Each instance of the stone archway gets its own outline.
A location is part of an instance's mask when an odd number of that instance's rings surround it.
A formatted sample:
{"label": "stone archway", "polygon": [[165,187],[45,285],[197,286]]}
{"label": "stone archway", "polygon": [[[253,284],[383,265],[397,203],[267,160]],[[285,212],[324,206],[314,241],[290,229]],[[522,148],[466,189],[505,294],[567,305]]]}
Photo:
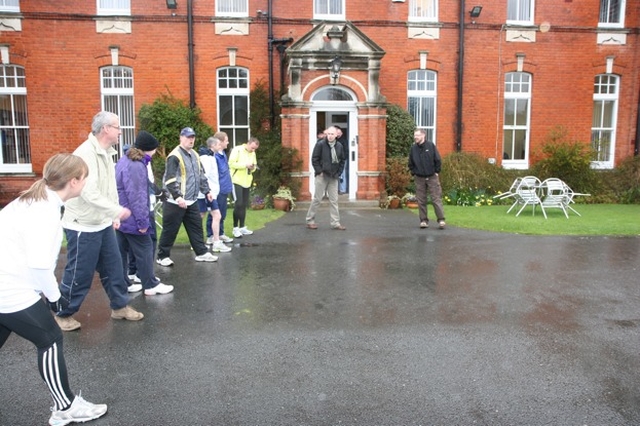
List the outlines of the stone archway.
{"label": "stone archway", "polygon": [[[386,109],[386,100],[380,93],[378,79],[381,59],[385,53],[380,47],[352,24],[321,23],[286,50],[289,62],[289,93],[282,98],[282,145],[297,149],[303,162],[301,170],[293,175],[301,180],[301,188],[309,188],[310,172],[309,162],[310,154],[310,138],[315,136],[316,129],[311,129],[311,113],[320,104],[311,97],[322,89],[331,87],[351,93],[354,98],[351,106],[357,135],[349,134],[350,139],[355,136],[354,142],[358,147],[349,151],[358,157],[353,159],[357,167],[357,185],[350,199],[367,200],[376,200],[384,189]],[[337,75],[330,72],[330,63],[338,57],[342,65]],[[299,199],[310,200],[310,192],[302,191]]]}

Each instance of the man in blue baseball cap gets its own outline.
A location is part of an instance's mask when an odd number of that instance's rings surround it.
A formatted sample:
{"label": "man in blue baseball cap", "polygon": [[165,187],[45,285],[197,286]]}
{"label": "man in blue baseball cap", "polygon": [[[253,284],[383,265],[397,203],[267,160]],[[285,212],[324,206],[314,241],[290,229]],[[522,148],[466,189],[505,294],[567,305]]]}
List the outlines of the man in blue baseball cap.
{"label": "man in blue baseball cap", "polygon": [[204,242],[202,223],[197,199],[200,192],[211,202],[214,196],[210,191],[208,181],[198,155],[193,149],[196,135],[194,129],[185,126],[180,133],[180,143],[167,157],[163,183],[170,195],[163,205],[163,228],[158,245],[157,263],[162,266],[172,266],[173,262],[170,258],[170,252],[179,231],[181,224],[183,224],[196,255],[195,260],[199,262],[214,262],[219,259],[209,252]]}

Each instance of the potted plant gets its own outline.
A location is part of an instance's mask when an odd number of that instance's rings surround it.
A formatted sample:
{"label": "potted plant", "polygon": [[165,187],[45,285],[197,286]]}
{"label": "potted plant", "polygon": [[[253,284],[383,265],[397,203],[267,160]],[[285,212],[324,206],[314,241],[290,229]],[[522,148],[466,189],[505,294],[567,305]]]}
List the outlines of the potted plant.
{"label": "potted plant", "polygon": [[401,197],[407,190],[411,182],[411,176],[405,158],[396,157],[392,158],[388,158],[386,166],[386,187],[388,196],[386,201],[382,202],[385,204],[385,208],[399,208],[402,201]]}
{"label": "potted plant", "polygon": [[383,201],[382,206],[383,208],[390,209],[397,209],[401,207],[401,198],[396,195],[390,195],[385,198],[387,199]]}
{"label": "potted plant", "polygon": [[402,197],[402,201],[407,208],[411,208],[413,209],[418,208],[418,201],[416,195],[410,192],[408,192]]}
{"label": "potted plant", "polygon": [[251,199],[251,209],[256,210],[261,210],[265,208],[265,199],[262,197],[258,195],[254,195]]}
{"label": "potted plant", "polygon": [[290,188],[286,186],[280,186],[275,194],[272,196],[274,208],[278,210],[286,211],[292,211],[295,207],[295,198],[292,193]]}

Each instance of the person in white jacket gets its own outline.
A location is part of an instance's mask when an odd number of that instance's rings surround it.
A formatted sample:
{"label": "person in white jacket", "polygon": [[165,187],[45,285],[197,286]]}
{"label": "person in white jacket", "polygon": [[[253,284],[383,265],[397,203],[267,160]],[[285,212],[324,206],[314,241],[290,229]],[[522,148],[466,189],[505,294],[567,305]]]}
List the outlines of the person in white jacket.
{"label": "person in white jacket", "polygon": [[74,394],[70,389],[63,349],[63,333],[51,314],[50,309],[56,314],[66,307],[68,300],[62,296],[54,273],[62,241],[61,215],[66,201],[79,196],[84,187],[89,168],[82,158],[69,154],[56,154],[48,160],[44,167],[43,176],[0,212],[0,303],[0,348],[12,332],[30,341],[37,347],[39,373],[50,391],[54,404],[49,422],[53,426],[66,425],[73,422],[83,422],[98,418],[106,413],[108,407],[103,404],[93,404]]}
{"label": "person in white jacket", "polygon": [[213,200],[209,201],[201,194],[198,200],[200,211],[203,216],[208,212],[206,224],[206,229],[207,237],[206,244],[211,246],[212,251],[218,253],[232,251],[231,247],[227,246],[220,238],[220,226],[221,214],[217,199],[220,189],[218,168],[215,154],[221,142],[217,137],[209,137],[206,142],[207,146],[199,151],[201,163],[208,181],[210,191],[213,196]]}

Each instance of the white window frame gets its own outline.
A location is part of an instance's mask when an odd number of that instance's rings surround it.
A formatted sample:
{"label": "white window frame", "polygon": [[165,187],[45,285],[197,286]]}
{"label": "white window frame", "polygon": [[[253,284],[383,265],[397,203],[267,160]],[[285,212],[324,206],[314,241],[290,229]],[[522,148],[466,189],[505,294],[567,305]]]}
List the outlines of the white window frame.
{"label": "white window frame", "polygon": [[248,0],[216,0],[215,5],[216,9],[215,12],[215,16],[236,17],[248,17]]}
{"label": "white window frame", "polygon": [[[234,147],[238,144],[243,144],[251,137],[249,113],[250,109],[250,73],[248,68],[227,66],[218,68],[216,72],[218,129],[227,133],[231,146]],[[246,124],[238,124],[237,109],[235,108],[237,99],[241,97],[246,99],[246,117],[243,117],[243,121],[246,120]],[[230,123],[222,116],[223,112],[221,97],[231,97],[233,108]],[[230,70],[236,70],[235,76],[231,76]],[[220,75],[226,70],[226,77]],[[239,137],[238,134],[246,135],[246,137]],[[222,81],[233,84],[221,84]]]}
{"label": "white window frame", "polygon": [[[504,97],[503,118],[503,153],[508,154],[508,159],[503,157],[502,164],[504,168],[515,169],[527,169],[529,165],[531,116],[532,87],[533,79],[532,74],[524,72],[510,72],[505,75]],[[513,111],[517,111],[517,105],[526,105],[526,123],[522,124],[507,120],[507,101],[514,101],[516,106]],[[515,145],[515,139],[513,135],[509,141],[506,140],[506,131],[512,132],[519,131],[519,132],[525,131],[523,149],[524,153],[523,158],[514,159]],[[519,116],[516,112],[511,116],[514,120]],[[522,89],[526,86],[526,90]]]}
{"label": "white window frame", "polygon": [[[32,173],[30,146],[30,131],[28,119],[26,79],[23,67],[12,65],[0,65],[1,70],[0,77],[0,96],[3,105],[7,101],[9,108],[0,110],[0,156],[0,172],[15,173]],[[10,146],[15,154],[15,162],[5,164],[5,157]],[[23,110],[21,115],[17,114],[16,107],[18,96],[21,101]],[[13,71],[8,72],[9,68]]]}
{"label": "white window frame", "polygon": [[118,115],[120,123],[120,143],[114,147],[118,152],[118,159],[123,153],[123,146],[126,145],[132,146],[135,140],[135,121],[134,82],[133,69],[129,67],[119,66],[108,66],[100,68],[100,81],[102,110],[112,112]]}
{"label": "white window frame", "polygon": [[[314,19],[319,20],[346,20],[346,14],[345,10],[346,6],[346,0],[314,0]],[[340,11],[339,13],[330,13],[330,9],[332,5],[339,5]]]}
{"label": "white window frame", "polygon": [[[592,167],[598,169],[610,169],[614,167],[614,158],[616,139],[616,133],[619,99],[620,77],[612,74],[600,74],[595,77],[594,83],[593,106],[593,113],[591,133],[591,146],[596,152],[596,160],[592,161]],[[602,134],[609,134],[608,146],[602,146]],[[604,108],[608,103],[611,108]]]}
{"label": "white window frame", "polygon": [[[624,28],[626,4],[626,0],[600,0],[599,17],[598,27],[605,28]],[[619,6],[618,16],[615,22],[611,22],[609,19],[609,15],[608,10],[617,2]]]}
{"label": "white window frame", "polygon": [[131,16],[131,0],[96,0],[97,4],[97,15],[104,16]]}
{"label": "white window frame", "polygon": [[[434,70],[412,70],[408,72],[407,81],[407,110],[413,117],[417,127],[426,130],[427,139],[437,145],[437,79],[438,75]],[[416,105],[415,109],[412,105]]]}
{"label": "white window frame", "polygon": [[[533,25],[535,12],[535,0],[507,0],[507,24],[516,25]],[[512,17],[512,14],[517,15]]]}
{"label": "white window frame", "polygon": [[13,13],[20,12],[20,0],[0,0],[0,11],[3,12],[11,12]]}
{"label": "white window frame", "polygon": [[[438,12],[439,0],[409,0],[409,13],[408,20],[411,22],[438,22]],[[428,6],[426,10],[422,10],[421,6],[426,4]]]}

